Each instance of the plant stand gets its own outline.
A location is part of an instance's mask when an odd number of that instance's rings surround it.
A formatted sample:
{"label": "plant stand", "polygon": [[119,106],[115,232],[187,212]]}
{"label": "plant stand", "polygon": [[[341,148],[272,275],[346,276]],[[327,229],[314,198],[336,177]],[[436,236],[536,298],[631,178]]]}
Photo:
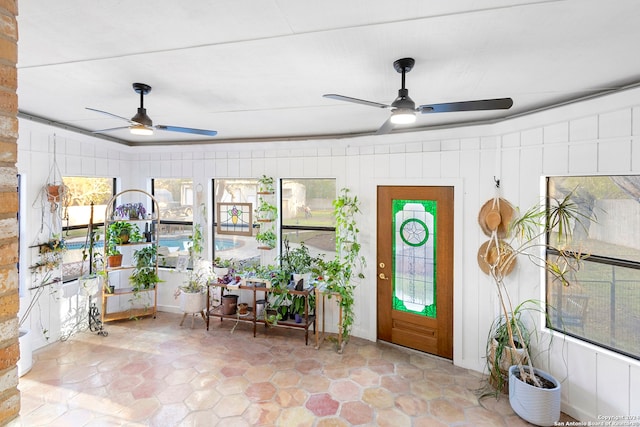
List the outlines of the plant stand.
{"label": "plant stand", "polygon": [[207,321],[205,314],[205,309],[206,305],[204,301],[205,294],[199,292],[197,293],[190,293],[182,292],[179,297],[180,299],[180,306],[184,313],[179,326],[183,326],[184,321],[188,315],[191,315],[191,330],[194,326],[195,318],[201,315],[206,327]]}
{"label": "plant stand", "polygon": [[[263,324],[268,327],[268,322],[263,318],[257,318],[255,309],[257,300],[256,293],[262,292],[266,301],[269,293],[280,293],[287,292],[291,294],[305,298],[305,311],[300,324],[292,320],[280,320],[275,324],[271,324],[272,327],[281,328],[300,329],[305,331],[305,345],[308,345],[309,328],[313,326],[313,333],[317,334],[316,324],[315,322],[316,316],[309,314],[309,297],[313,289],[309,288],[301,291],[291,290],[277,290],[273,288],[265,286],[264,280],[259,279],[245,279],[240,286],[229,287],[224,284],[211,282],[208,284],[207,299],[207,331],[209,328],[209,322],[211,317],[219,317],[221,322],[225,319],[233,319],[236,323],[245,322],[252,324],[253,328],[253,336],[256,336],[257,328],[257,324]],[[249,291],[252,295],[252,305],[244,316],[237,313],[231,314],[223,314],[222,305],[212,307],[210,304],[211,287],[216,287],[220,288],[223,295],[225,290],[236,289]]]}
{"label": "plant stand", "polygon": [[342,324],[343,316],[342,307],[340,303],[341,295],[337,293],[329,293],[318,288],[315,289],[316,297],[315,339],[316,343],[315,348],[317,350],[327,337],[325,337],[325,298],[331,297],[336,299],[339,310],[339,317],[337,339],[337,350],[338,354],[342,354],[346,343],[342,339]]}
{"label": "plant stand", "polygon": [[194,327],[195,318],[199,315],[201,315],[204,323],[205,327],[207,326],[207,321],[204,310],[199,313],[184,313],[180,323],[179,325],[182,326],[186,317],[190,314],[192,318],[191,321],[191,329],[195,328]]}

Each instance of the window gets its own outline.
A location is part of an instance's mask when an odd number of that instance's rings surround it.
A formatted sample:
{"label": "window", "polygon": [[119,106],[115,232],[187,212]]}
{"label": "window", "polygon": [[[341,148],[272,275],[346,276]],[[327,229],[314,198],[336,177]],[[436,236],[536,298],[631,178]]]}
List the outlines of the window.
{"label": "window", "polygon": [[336,184],[335,179],[282,179],[281,184],[282,231],[282,239],[288,240],[292,247],[303,242],[309,249],[312,256],[316,256],[320,254],[326,254],[325,259],[331,260],[335,255],[335,221],[332,204],[336,197]]}
{"label": "window", "polygon": [[[548,312],[551,328],[583,340],[640,360],[640,176],[575,176],[571,177],[548,177],[547,182],[547,194],[552,199],[561,199],[573,191],[572,199],[581,215],[592,220],[573,225],[573,237],[568,250],[590,254],[578,271],[571,276],[569,287],[548,279],[546,287],[547,301],[550,305]],[[548,250],[547,257],[554,257],[554,253]],[[554,236],[550,235],[552,245]]]}
{"label": "window", "polygon": [[167,179],[152,179],[152,194],[158,203],[160,212],[159,235],[159,266],[175,268],[181,255],[188,256],[188,248],[193,230],[194,200],[194,191],[192,179],[171,178]]}
{"label": "window", "polygon": [[259,229],[256,217],[252,215],[258,201],[258,180],[250,178],[245,179],[238,178],[234,179],[213,179],[213,211],[214,221],[212,232],[214,238],[213,257],[228,260],[232,259],[244,265],[253,265],[260,264],[262,250],[258,249],[258,244],[255,237]]}
{"label": "window", "polygon": [[[302,242],[309,247],[312,256],[324,253],[329,260],[335,256],[335,222],[332,203],[336,196],[335,179],[283,179],[280,188],[280,204],[276,221],[281,221],[281,239],[288,239],[292,247]],[[261,224],[258,216],[254,214],[249,222],[241,216],[235,216],[237,223],[230,225],[231,217],[224,213],[231,210],[245,213],[248,208],[253,214],[261,197],[270,197],[258,193],[258,179],[217,179],[213,180],[214,216],[213,232],[214,238],[213,255],[222,259],[234,259],[245,265],[276,262],[276,253],[259,248],[265,247],[256,241],[256,235],[260,230]],[[269,202],[275,204],[275,198]]]}
{"label": "window", "polygon": [[[72,280],[89,271],[88,260],[83,263],[83,252],[87,238],[88,227],[91,220],[91,206],[93,202],[93,218],[94,232],[104,237],[104,218],[106,206],[109,200],[115,193],[115,178],[82,177],[63,177],[63,182],[67,189],[67,196],[64,210],[62,214],[64,220],[63,227],[63,236],[68,248],[63,259],[63,281]],[[97,242],[98,253],[102,250],[103,241]]]}

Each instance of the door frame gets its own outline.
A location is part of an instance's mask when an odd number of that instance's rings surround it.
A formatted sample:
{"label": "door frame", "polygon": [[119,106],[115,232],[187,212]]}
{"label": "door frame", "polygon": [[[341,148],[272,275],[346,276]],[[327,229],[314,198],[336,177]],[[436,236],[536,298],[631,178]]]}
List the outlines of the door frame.
{"label": "door frame", "polygon": [[[375,212],[377,204],[377,186],[448,186],[454,188],[454,238],[453,257],[454,261],[453,270],[453,363],[458,366],[464,366],[462,357],[463,353],[462,329],[463,297],[463,226],[464,222],[463,199],[464,191],[462,178],[452,178],[378,179],[374,178],[372,187],[367,189],[367,198],[372,201],[370,209],[374,212],[372,230],[373,244],[371,250],[371,261],[367,265],[367,276],[372,278],[372,290],[376,289],[377,262],[376,255],[378,240],[376,223],[378,218]],[[369,324],[376,325],[373,329],[373,339],[377,341],[377,313],[375,309],[369,312]],[[373,300],[371,306],[377,307],[377,292],[371,291]]]}

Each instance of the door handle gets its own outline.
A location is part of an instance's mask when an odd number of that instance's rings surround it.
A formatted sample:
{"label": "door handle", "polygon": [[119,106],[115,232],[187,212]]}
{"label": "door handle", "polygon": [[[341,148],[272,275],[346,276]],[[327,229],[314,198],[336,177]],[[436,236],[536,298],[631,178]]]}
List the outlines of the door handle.
{"label": "door handle", "polygon": [[381,274],[380,272],[378,277],[382,280],[389,280],[389,278],[384,275],[386,274],[382,273]]}

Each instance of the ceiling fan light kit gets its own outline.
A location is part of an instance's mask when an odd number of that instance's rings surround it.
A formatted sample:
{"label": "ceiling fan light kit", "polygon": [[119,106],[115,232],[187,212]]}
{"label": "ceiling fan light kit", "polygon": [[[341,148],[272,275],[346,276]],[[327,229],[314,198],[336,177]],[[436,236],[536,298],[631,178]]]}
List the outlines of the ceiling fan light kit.
{"label": "ceiling fan light kit", "polygon": [[131,134],[137,135],[141,135],[146,136],[153,135],[153,129],[147,127],[143,125],[134,125],[129,128]]}
{"label": "ceiling fan light kit", "polygon": [[413,124],[416,120],[416,113],[428,114],[435,113],[474,111],[508,109],[513,105],[513,100],[509,98],[490,99],[425,105],[421,105],[416,108],[415,103],[409,96],[408,91],[405,87],[405,83],[406,73],[412,70],[415,63],[414,58],[402,58],[394,61],[393,66],[396,71],[401,74],[401,87],[398,92],[398,96],[390,105],[336,94],[325,94],[323,97],[333,99],[360,104],[377,108],[391,109],[391,114],[389,118],[378,130],[375,134],[384,134],[393,130],[394,125],[407,124]]}
{"label": "ceiling fan light kit", "polygon": [[391,123],[398,125],[415,123],[416,117],[414,110],[403,108],[398,108],[392,111],[390,119]]}
{"label": "ceiling fan light kit", "polygon": [[93,111],[113,117],[128,122],[130,126],[118,127],[94,131],[91,133],[101,133],[115,130],[128,129],[131,134],[145,136],[149,136],[154,134],[154,129],[165,131],[184,133],[207,136],[215,136],[218,132],[214,130],[199,129],[165,125],[158,125],[154,126],[150,117],[148,116],[144,107],[144,95],[147,95],[151,90],[151,86],[143,83],[133,83],[133,88],[136,93],[140,94],[140,105],[135,116],[130,119],[113,114],[108,112],[87,107],[87,109]]}

